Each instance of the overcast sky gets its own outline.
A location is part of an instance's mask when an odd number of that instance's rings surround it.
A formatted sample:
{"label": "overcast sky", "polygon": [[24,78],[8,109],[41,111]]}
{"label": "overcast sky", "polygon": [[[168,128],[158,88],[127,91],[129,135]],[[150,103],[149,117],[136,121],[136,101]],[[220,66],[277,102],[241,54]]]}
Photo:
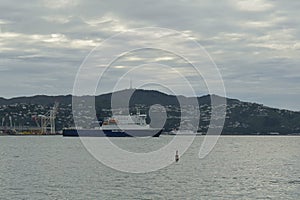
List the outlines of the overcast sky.
{"label": "overcast sky", "polygon": [[[6,97],[27,96],[38,94],[71,94],[76,74],[83,61],[92,49],[110,37],[121,32],[129,32],[123,36],[118,44],[132,46],[138,44],[135,36],[137,32],[130,32],[136,28],[151,27],[160,27],[178,31],[186,35],[203,46],[217,65],[223,79],[228,97],[254,102],[262,103],[268,106],[296,110],[300,110],[300,1],[292,0],[227,0],[213,1],[209,0],[147,1],[143,0],[137,1],[126,0],[122,1],[74,0],[45,0],[33,1],[0,0],[0,96]],[[164,52],[151,49],[129,53],[115,61],[112,65],[111,72],[104,75],[103,80],[109,81],[98,84],[106,86],[113,77],[120,77],[125,70],[136,69],[129,77],[133,80],[134,88],[149,83],[147,88],[160,89],[165,92],[162,86],[156,88],[154,83],[159,79],[167,87],[169,83],[177,92],[186,95],[190,95],[177,78],[178,72],[190,81],[197,78],[184,61],[170,52]],[[196,52],[167,32],[156,37],[163,37],[174,38],[164,40],[166,44],[185,47],[187,52]],[[202,95],[208,91],[202,81],[196,91],[197,95]],[[110,88],[104,87],[97,92],[105,92]],[[121,82],[124,88],[128,87],[129,83]],[[203,55],[198,55],[199,60],[204,61]],[[202,63],[207,70],[211,65]],[[115,49],[118,45],[111,44]],[[94,65],[101,68],[106,66]],[[143,37],[148,38],[147,33]],[[176,72],[171,73],[174,68]]]}

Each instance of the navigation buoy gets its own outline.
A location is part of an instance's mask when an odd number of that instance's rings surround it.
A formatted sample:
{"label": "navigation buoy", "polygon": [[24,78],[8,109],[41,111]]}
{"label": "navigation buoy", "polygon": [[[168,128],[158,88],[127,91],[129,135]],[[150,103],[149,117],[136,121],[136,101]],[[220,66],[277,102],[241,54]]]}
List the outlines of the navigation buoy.
{"label": "navigation buoy", "polygon": [[175,156],[175,161],[178,162],[179,160],[178,150],[177,149]]}

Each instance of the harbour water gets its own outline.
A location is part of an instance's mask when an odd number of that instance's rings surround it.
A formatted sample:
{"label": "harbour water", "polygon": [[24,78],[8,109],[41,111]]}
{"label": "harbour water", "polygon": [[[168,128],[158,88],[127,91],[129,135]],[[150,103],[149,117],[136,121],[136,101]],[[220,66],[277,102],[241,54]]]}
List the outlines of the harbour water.
{"label": "harbour water", "polygon": [[[180,161],[158,171],[142,174],[135,174],[120,172],[105,166],[91,156],[81,143],[79,138],[64,138],[60,136],[26,136],[22,137],[2,136],[0,140],[0,199],[300,199],[300,137],[283,136],[222,136],[211,153],[203,159],[198,158],[199,147],[204,137],[197,137],[187,152],[180,156]],[[139,152],[147,152],[164,145],[171,140],[173,136],[162,136],[158,138],[143,139],[127,138],[110,138],[114,143],[124,149]]]}

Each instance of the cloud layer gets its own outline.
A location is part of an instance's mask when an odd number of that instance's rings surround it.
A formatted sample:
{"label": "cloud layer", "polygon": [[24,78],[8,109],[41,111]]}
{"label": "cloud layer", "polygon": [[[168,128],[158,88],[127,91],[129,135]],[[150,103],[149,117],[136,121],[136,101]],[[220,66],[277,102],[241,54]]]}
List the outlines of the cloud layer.
{"label": "cloud layer", "polygon": [[[71,93],[76,73],[84,59],[92,49],[113,35],[121,32],[143,27],[161,27],[178,30],[202,45],[208,52],[219,68],[223,78],[228,96],[263,103],[267,105],[296,110],[300,110],[299,100],[300,96],[300,27],[299,17],[300,2],[296,1],[246,0],[226,0],[215,2],[206,0],[192,1],[188,0],[172,1],[150,1],[146,0],[138,1],[127,0],[123,1],[92,1],[74,0],[32,1],[28,3],[16,0],[0,2],[0,69],[1,77],[0,82],[1,96],[7,97],[38,94],[62,94]],[[108,81],[112,75],[117,76],[123,70],[147,63],[156,63],[171,66],[185,76],[191,81],[196,78],[183,60],[169,53],[156,51],[145,51],[127,54],[114,63],[111,74],[106,77]],[[159,75],[157,70],[158,66],[145,65],[142,71],[131,77],[136,86],[152,77],[162,80],[167,79],[169,84],[173,84],[179,93],[185,94],[184,88],[177,83],[175,73],[166,73],[164,68]],[[111,44],[115,48],[126,41],[130,47],[136,40],[128,35],[119,43]],[[182,41],[167,40],[171,36],[167,33],[161,33],[160,37],[165,37],[167,42],[177,45],[184,45]],[[203,94],[207,92],[203,79],[197,90],[197,94]],[[186,51],[193,55],[193,50],[186,47]]]}

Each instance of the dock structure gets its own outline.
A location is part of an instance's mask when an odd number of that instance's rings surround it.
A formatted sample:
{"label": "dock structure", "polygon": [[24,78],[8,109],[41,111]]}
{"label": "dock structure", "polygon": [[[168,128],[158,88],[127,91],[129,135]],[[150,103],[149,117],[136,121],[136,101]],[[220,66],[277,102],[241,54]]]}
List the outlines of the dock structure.
{"label": "dock structure", "polygon": [[58,108],[58,103],[56,102],[51,110],[49,111],[44,115],[36,115],[32,116],[32,118],[36,123],[37,126],[17,126],[13,125],[11,116],[9,116],[9,122],[11,123],[5,123],[5,119],[3,117],[2,122],[2,126],[0,126],[0,134],[19,135],[51,135],[56,134],[55,121]]}
{"label": "dock structure", "polygon": [[55,124],[56,115],[58,107],[58,103],[56,102],[53,107],[49,112],[44,115],[42,115],[34,116],[33,118],[35,121],[37,125],[41,130],[41,134],[46,134],[50,127],[50,132],[51,134],[55,134],[56,133]]}

